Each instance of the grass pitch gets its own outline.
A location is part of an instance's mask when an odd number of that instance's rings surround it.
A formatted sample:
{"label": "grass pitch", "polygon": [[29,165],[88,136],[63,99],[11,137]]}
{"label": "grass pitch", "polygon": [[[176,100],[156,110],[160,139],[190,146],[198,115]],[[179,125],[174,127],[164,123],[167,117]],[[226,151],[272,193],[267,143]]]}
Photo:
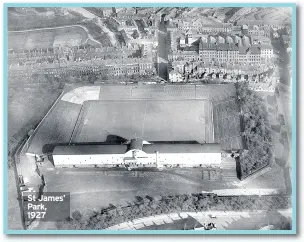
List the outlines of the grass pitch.
{"label": "grass pitch", "polygon": [[136,137],[141,137],[149,141],[181,141],[194,140],[201,142],[213,143],[213,129],[211,107],[210,102],[205,100],[184,100],[164,101],[154,100],[136,101],[93,101],[85,102],[83,108],[80,120],[72,139],[72,142],[101,142],[105,141],[108,135],[115,135],[130,139]]}

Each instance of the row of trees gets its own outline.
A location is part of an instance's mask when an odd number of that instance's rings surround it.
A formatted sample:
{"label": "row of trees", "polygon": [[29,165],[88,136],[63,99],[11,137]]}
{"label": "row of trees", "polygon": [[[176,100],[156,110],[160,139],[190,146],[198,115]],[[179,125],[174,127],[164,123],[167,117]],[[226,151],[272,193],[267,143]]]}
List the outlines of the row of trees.
{"label": "row of trees", "polygon": [[230,210],[235,211],[248,210],[252,211],[257,210],[261,210],[280,209],[287,208],[290,204],[289,198],[281,196],[228,196],[220,197],[215,194],[184,194],[186,195],[181,195],[157,197],[137,197],[137,201],[125,207],[111,205],[110,207],[95,211],[88,216],[84,216],[78,211],[74,211],[71,217],[64,221],[57,222],[57,229],[96,230],[104,229],[106,228],[120,223],[154,215],[172,213],[184,211],[190,212],[214,210],[221,211],[226,211]]}
{"label": "row of trees", "polygon": [[247,149],[242,152],[240,159],[241,177],[245,177],[253,173],[263,167],[269,164],[272,157],[272,144],[271,127],[268,120],[266,108],[262,98],[260,97],[248,88],[248,83],[241,83],[239,82],[235,84],[236,86],[236,92],[237,100],[240,104],[244,119],[243,129],[245,137]]}

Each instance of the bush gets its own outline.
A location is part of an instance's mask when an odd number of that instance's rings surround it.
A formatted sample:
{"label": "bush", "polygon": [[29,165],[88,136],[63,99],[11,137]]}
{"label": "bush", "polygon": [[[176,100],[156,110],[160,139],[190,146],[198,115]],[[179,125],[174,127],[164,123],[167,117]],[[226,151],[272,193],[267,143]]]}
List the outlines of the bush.
{"label": "bush", "polygon": [[72,213],[72,218],[77,221],[80,221],[82,217],[82,214],[78,211],[77,210]]}

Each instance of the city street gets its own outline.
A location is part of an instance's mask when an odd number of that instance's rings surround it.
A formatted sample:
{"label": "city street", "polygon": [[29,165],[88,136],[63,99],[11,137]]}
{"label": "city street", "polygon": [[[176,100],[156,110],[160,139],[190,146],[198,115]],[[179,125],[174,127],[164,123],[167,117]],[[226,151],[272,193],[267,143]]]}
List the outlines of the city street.
{"label": "city street", "polygon": [[158,32],[158,57],[157,61],[158,69],[158,75],[162,78],[166,80],[168,80],[168,52],[169,50],[167,44],[167,30],[164,22],[163,19],[162,20],[159,25]]}

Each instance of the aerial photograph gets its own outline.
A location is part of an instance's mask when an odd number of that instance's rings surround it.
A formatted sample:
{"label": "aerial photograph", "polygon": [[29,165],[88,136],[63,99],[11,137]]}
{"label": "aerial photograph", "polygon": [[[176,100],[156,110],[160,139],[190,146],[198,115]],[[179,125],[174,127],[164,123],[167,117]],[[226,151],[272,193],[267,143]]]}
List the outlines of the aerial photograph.
{"label": "aerial photograph", "polygon": [[293,70],[292,66],[293,7],[285,7],[63,7],[59,3],[57,7],[7,7],[7,56],[7,165],[7,182],[5,198],[7,205],[7,230],[57,231],[74,230],[121,233],[125,231],[156,233],[168,230],[182,231],[190,230],[194,233],[202,233],[206,230],[256,231],[260,230],[289,231],[294,229],[293,205],[292,198],[296,194],[293,185],[292,160],[292,102]]}

